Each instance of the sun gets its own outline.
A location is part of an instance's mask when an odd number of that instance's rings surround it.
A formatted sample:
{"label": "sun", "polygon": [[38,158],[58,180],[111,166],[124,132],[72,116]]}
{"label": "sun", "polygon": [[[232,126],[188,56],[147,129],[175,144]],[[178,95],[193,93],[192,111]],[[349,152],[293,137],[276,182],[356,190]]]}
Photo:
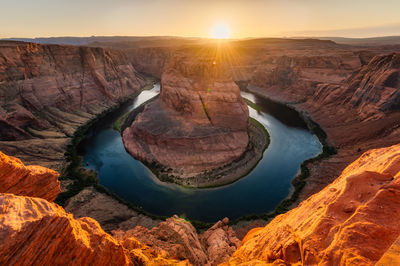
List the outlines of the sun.
{"label": "sun", "polygon": [[211,31],[211,37],[217,39],[225,39],[229,38],[230,34],[230,30],[227,24],[223,23],[217,23],[219,24],[215,24]]}

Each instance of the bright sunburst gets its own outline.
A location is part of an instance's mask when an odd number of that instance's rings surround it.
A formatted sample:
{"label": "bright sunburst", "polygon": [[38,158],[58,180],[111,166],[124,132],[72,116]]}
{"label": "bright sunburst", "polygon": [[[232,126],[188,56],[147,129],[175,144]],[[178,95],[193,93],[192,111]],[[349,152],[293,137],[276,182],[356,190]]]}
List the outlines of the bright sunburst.
{"label": "bright sunburst", "polygon": [[228,26],[224,23],[219,23],[215,25],[214,26],[211,32],[211,34],[212,38],[219,39],[224,39],[229,38],[230,34],[230,30]]}

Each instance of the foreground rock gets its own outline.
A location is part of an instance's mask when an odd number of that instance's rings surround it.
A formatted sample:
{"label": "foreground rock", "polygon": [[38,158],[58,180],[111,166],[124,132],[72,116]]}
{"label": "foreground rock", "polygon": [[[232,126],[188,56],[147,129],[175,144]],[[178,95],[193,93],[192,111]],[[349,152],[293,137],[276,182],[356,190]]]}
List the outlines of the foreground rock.
{"label": "foreground rock", "polygon": [[136,71],[122,52],[114,51],[98,48],[51,45],[43,45],[28,43],[5,41],[0,41],[0,149],[8,154],[16,156],[26,163],[43,165],[58,171],[62,169],[65,150],[70,138],[79,127],[100,113],[137,92],[146,83]]}
{"label": "foreground rock", "polygon": [[[125,247],[111,236],[104,232],[96,221],[90,218],[75,219],[72,215],[65,212],[62,207],[43,199],[26,197],[9,194],[0,194],[0,236],[2,240],[0,244],[0,265],[16,265],[20,264],[41,265],[67,264],[76,265],[141,265],[146,264],[169,265],[178,262],[174,260],[169,260],[132,238],[124,239]],[[128,246],[127,242],[136,244]]]}
{"label": "foreground rock", "polygon": [[85,217],[90,217],[96,220],[107,233],[117,229],[128,230],[133,228],[139,225],[150,229],[158,224],[162,221],[160,220],[153,219],[145,215],[138,213],[127,206],[119,202],[112,197],[98,191],[90,187],[84,189],[79,193],[68,200],[64,206],[66,211],[72,213],[76,218]]}
{"label": "foreground rock", "polygon": [[362,265],[374,265],[387,251],[392,253],[395,248],[389,249],[395,242],[400,235],[400,227],[398,221],[400,217],[400,145],[374,150],[365,153],[356,161],[347,167],[340,176],[332,184],[303,202],[296,208],[285,214],[278,216],[265,227],[251,230],[243,240],[242,245],[234,254],[229,262],[234,265],[242,263],[257,263],[257,261],[274,262],[281,262],[293,264],[300,263],[306,265],[345,265],[349,264]]}
{"label": "foreground rock", "polygon": [[219,222],[202,234],[198,235],[195,228],[187,221],[175,216],[159,224],[160,225],[150,230],[140,226],[137,227],[132,230],[124,231],[119,230],[112,232],[117,239],[122,239],[130,237],[135,237],[142,243],[151,247],[159,253],[166,252],[168,257],[175,258],[179,260],[183,260],[188,259],[193,265],[216,265],[227,260],[238,247],[240,243],[233,230],[228,226],[229,220],[226,218]]}
{"label": "foreground rock", "polygon": [[49,169],[39,166],[26,166],[18,159],[4,154],[0,151],[0,193],[12,193],[17,195],[21,195],[35,197],[40,197],[52,202],[61,191],[60,187],[60,183],[58,180],[59,173]]}
{"label": "foreground rock", "polygon": [[138,115],[132,125],[123,132],[123,139],[126,149],[135,157],[151,165],[156,165],[164,171],[167,170],[171,176],[176,176],[182,179],[178,183],[197,186],[196,181],[184,182],[189,178],[195,179],[200,174],[221,167],[239,158],[245,151],[248,145],[249,139],[247,131],[248,125],[248,109],[240,94],[239,89],[226,72],[221,62],[206,58],[199,58],[193,59],[182,56],[177,56],[170,63],[162,77],[162,85],[160,98],[147,105],[142,113]]}
{"label": "foreground rock", "polygon": [[190,222],[175,216],[150,229],[140,226],[127,230],[115,230],[112,236],[104,232],[95,220],[85,217],[76,219],[61,207],[44,199],[0,193],[0,239],[0,264],[5,265],[31,264],[36,265],[64,264],[81,265],[169,265],[173,264],[186,265],[217,265],[221,263],[228,265],[255,265],[269,263],[279,264],[328,265],[373,265],[377,263],[385,265],[395,265],[399,262],[400,213],[400,144],[386,148],[376,149],[365,153],[357,160],[346,168],[341,175],[329,186],[306,200],[298,207],[285,214],[278,216],[264,227],[252,229],[240,243],[232,228],[228,226],[229,220],[225,218],[203,233],[198,234]]}

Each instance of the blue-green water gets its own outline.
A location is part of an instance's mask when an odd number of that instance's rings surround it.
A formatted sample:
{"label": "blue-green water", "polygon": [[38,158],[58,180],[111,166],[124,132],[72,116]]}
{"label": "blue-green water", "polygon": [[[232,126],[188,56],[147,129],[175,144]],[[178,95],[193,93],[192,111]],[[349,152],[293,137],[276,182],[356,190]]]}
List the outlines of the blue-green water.
{"label": "blue-green water", "polygon": [[136,160],[125,151],[120,133],[112,129],[112,124],[119,116],[158,94],[160,85],[156,84],[152,90],[144,92],[130,104],[124,107],[103,119],[89,131],[86,138],[82,143],[80,147],[84,156],[84,163],[87,168],[93,169],[98,172],[99,183],[125,200],[153,214],[169,216],[174,214],[183,215],[189,218],[207,222],[214,222],[225,217],[232,219],[245,215],[266,213],[276,208],[279,203],[289,195],[292,189],[291,181],[297,173],[302,162],[317,155],[321,152],[322,147],[316,136],[312,135],[307,129],[297,113],[282,105],[274,103],[258,98],[253,94],[242,92],[242,96],[255,102],[260,106],[262,111],[258,112],[250,108],[250,115],[263,124],[269,133],[271,142],[262,159],[251,173],[232,184],[217,188],[205,189],[190,189],[171,184],[160,182],[140,161]]}

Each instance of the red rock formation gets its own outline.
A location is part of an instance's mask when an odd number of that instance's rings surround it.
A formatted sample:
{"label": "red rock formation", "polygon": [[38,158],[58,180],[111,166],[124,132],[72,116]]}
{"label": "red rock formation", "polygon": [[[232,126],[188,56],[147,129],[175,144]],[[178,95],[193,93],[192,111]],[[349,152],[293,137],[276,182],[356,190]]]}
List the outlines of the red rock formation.
{"label": "red rock formation", "polygon": [[162,86],[160,99],[148,104],[143,112],[139,115],[131,126],[124,131],[123,138],[126,149],[135,157],[150,164],[155,162],[167,168],[172,168],[175,174],[183,177],[196,175],[202,172],[223,166],[241,156],[246,149],[248,144],[247,128],[248,124],[248,109],[241,97],[237,86],[229,77],[219,62],[202,58],[190,59],[183,56],[177,56],[169,65],[162,78]]}
{"label": "red rock formation", "polygon": [[12,193],[17,195],[21,195],[35,197],[40,197],[52,202],[61,191],[60,187],[60,183],[58,180],[59,173],[49,169],[39,166],[26,166],[18,159],[4,154],[0,151],[0,193]]}
{"label": "red rock formation", "polygon": [[[87,217],[75,219],[72,214],[68,213],[61,207],[44,199],[53,200],[60,191],[57,172],[40,166],[31,166],[25,167],[18,159],[7,156],[0,152],[0,240],[0,265],[46,265],[63,264],[84,265],[169,265],[173,264],[188,265],[186,261],[179,262],[168,258],[166,252],[161,250],[159,254],[153,249],[142,244],[132,237],[120,238],[121,243],[103,231],[97,221]],[[13,194],[26,195],[24,196],[17,196]]]}
{"label": "red rock formation", "polygon": [[[392,54],[383,56],[376,56],[369,63],[356,70],[351,74],[351,64],[341,56],[341,63],[337,64],[325,57],[316,57],[326,62],[326,68],[330,65],[337,67],[339,72],[346,71],[341,80],[334,81],[328,73],[334,73],[323,68],[315,69],[317,75],[307,77],[305,73],[309,72],[310,64],[299,63],[303,60],[297,60],[293,63],[289,60],[284,60],[287,66],[293,65],[293,72],[300,73],[296,77],[297,81],[287,87],[279,87],[273,79],[263,79],[263,75],[255,75],[255,79],[264,87],[249,86],[249,89],[253,92],[278,101],[291,103],[296,109],[308,115],[322,127],[327,134],[329,142],[337,148],[338,154],[315,164],[309,164],[310,175],[307,179],[307,183],[294,206],[311,195],[319,191],[334,180],[346,166],[357,158],[361,152],[375,148],[389,146],[400,142],[400,134],[399,129],[400,113],[398,109],[398,92],[400,88],[396,76],[399,71],[398,60],[398,55]],[[310,61],[321,67],[325,64],[317,61]],[[304,86],[308,82],[309,86]]]}
{"label": "red rock formation", "polygon": [[[108,50],[97,48],[51,45],[42,45],[29,43],[1,41],[0,46],[0,149],[30,163],[37,163],[60,171],[62,167],[62,160],[68,140],[73,134],[77,128],[98,114],[134,93],[138,92],[145,83],[122,52]],[[46,153],[40,153],[47,142],[53,142],[45,149]]]}
{"label": "red rock formation", "polygon": [[400,110],[400,53],[396,53],[385,56],[376,56],[366,65],[362,67],[360,71],[356,73],[346,82],[348,86],[347,90],[351,91],[352,93],[349,103],[359,110],[359,114],[365,117],[376,114],[378,112],[391,112]]}
{"label": "red rock formation", "polygon": [[162,74],[164,69],[168,63],[169,59],[173,56],[175,49],[168,47],[145,47],[143,48],[137,48],[129,49],[125,51],[129,59],[138,71],[155,77],[161,79]]}
{"label": "red rock formation", "polygon": [[160,254],[166,253],[165,257],[171,257],[180,260],[187,260],[195,265],[216,265],[227,260],[240,244],[233,230],[228,225],[229,220],[226,218],[222,221],[220,221],[201,235],[198,235],[195,228],[186,220],[174,216],[159,224],[159,226],[155,227],[150,230],[140,226],[134,228],[125,232],[119,230],[113,232],[115,238],[120,240],[127,239],[131,237],[150,247]]}
{"label": "red rock formation", "polygon": [[342,56],[332,55],[321,56],[317,55],[295,55],[291,56],[273,56],[267,57],[263,64],[260,64],[257,69],[252,75],[250,83],[253,86],[271,88],[277,92],[290,95],[297,100],[308,100],[317,84],[324,83],[331,84],[338,84],[351,74],[351,72],[359,67],[360,63],[356,56],[350,59]]}
{"label": "red rock formation", "polygon": [[[226,218],[200,235],[189,222],[176,216],[149,230],[140,226],[128,231],[113,231],[113,237],[104,232],[96,221],[90,218],[75,219],[61,207],[42,199],[0,193],[0,240],[0,264],[11,265],[30,264],[39,265],[72,263],[78,265],[167,265],[176,264],[215,265],[222,263],[228,265],[272,263],[276,264],[333,265],[372,265],[377,262],[386,265],[392,265],[398,262],[400,230],[398,222],[400,215],[400,144],[394,146],[368,151],[345,169],[340,177],[323,190],[306,200],[298,207],[285,214],[278,216],[263,228],[256,228],[250,231],[243,240],[241,246]],[[2,159],[9,168],[1,167],[9,173],[16,173],[22,170],[14,165],[22,165],[18,160],[4,155]]]}
{"label": "red rock formation", "polygon": [[130,264],[129,258],[125,253],[123,246],[103,231],[97,222],[90,218],[83,218],[75,220],[71,214],[67,214],[60,206],[50,203],[43,199],[17,196],[10,194],[0,194],[0,237],[2,240],[0,244],[0,264],[5,265],[52,265],[56,264],[93,265],[126,265]]}
{"label": "red rock formation", "polygon": [[186,261],[180,262],[166,257],[166,253],[159,254],[149,247],[142,244],[132,237],[120,239],[121,243],[108,234],[104,232],[96,221],[87,217],[75,219],[72,214],[66,213],[62,207],[43,199],[18,196],[11,194],[0,194],[0,251],[0,265],[61,265],[65,264],[78,265],[182,265],[189,265]]}
{"label": "red rock formation", "polygon": [[365,153],[356,161],[347,167],[340,176],[332,184],[303,202],[296,208],[285,214],[278,216],[265,227],[254,229],[243,239],[242,245],[234,254],[229,262],[234,265],[242,263],[255,263],[259,261],[311,265],[319,264],[326,265],[346,265],[350,264],[365,265],[374,265],[400,236],[400,227],[398,222],[400,215],[400,144],[391,147],[373,150]]}
{"label": "red rock formation", "polygon": [[201,233],[200,238],[205,248],[208,255],[208,260],[211,265],[215,265],[227,261],[236,249],[240,246],[240,242],[235,233],[231,227],[228,226],[229,222],[228,218],[224,218],[223,220],[218,222],[202,234]]}

